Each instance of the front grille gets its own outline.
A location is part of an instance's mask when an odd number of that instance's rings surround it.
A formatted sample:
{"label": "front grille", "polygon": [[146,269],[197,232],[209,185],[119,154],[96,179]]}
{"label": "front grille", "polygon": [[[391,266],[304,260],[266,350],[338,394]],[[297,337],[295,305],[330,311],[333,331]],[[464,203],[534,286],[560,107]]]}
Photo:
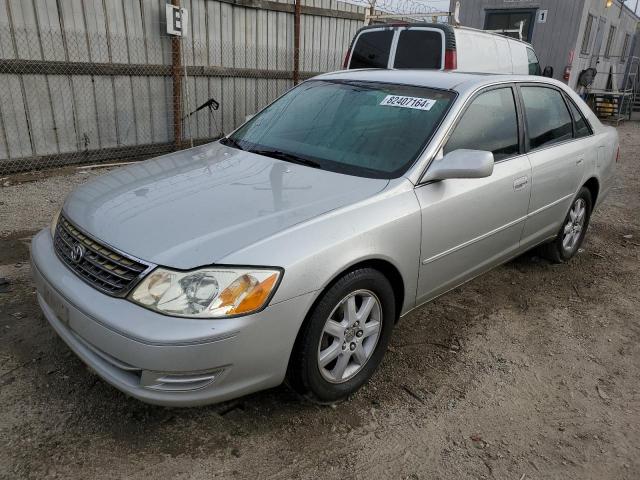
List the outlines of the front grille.
{"label": "front grille", "polygon": [[[55,250],[61,260],[83,280],[95,288],[111,296],[125,296],[150,266],[115,251],[111,248],[104,246],[81,231],[61,215],[56,228],[54,243]],[[74,255],[74,248],[76,253],[81,250],[83,255]]]}

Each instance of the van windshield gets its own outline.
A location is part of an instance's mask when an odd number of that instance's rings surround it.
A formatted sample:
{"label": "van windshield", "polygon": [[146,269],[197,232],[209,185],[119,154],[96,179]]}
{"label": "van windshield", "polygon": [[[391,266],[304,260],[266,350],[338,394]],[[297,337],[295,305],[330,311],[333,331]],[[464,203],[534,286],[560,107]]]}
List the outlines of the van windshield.
{"label": "van windshield", "polygon": [[449,108],[455,96],[453,92],[420,87],[372,82],[320,80],[311,80],[303,83],[281,97],[224,140],[225,144],[255,153],[337,172],[373,178],[397,178],[410,167],[427,144]]}

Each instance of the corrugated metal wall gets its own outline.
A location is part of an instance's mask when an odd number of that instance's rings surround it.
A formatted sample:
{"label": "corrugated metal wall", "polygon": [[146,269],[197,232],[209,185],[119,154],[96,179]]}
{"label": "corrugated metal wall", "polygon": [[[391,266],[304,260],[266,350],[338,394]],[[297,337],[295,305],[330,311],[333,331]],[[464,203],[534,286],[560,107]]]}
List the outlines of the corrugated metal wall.
{"label": "corrugated metal wall", "polygon": [[[0,173],[54,165],[158,154],[173,149],[173,107],[171,67],[171,38],[166,35],[165,12],[166,0],[0,0]],[[220,109],[213,111],[205,109],[185,119],[175,119],[183,123],[185,137],[203,141],[230,131],[252,114],[292,86],[294,31],[293,1],[289,0],[181,0],[189,12],[189,32],[181,45],[189,79],[183,83],[184,114],[212,97],[220,102]],[[334,0],[302,0],[300,60],[301,78],[339,68],[351,37],[363,23],[365,9]]]}
{"label": "corrugated metal wall", "polygon": [[[483,29],[487,10],[519,9],[524,10],[549,10],[545,23],[538,23],[536,18],[533,25],[532,42],[538,56],[542,68],[550,64],[554,69],[554,75],[555,79],[561,79],[565,67],[568,63],[570,52],[575,46],[577,36],[585,0],[521,0],[514,2],[502,0],[465,0],[461,1],[460,19],[462,25],[474,28]],[[456,0],[452,0],[452,8]]]}
{"label": "corrugated metal wall", "polygon": [[[595,67],[598,72],[593,85],[595,89],[605,89],[611,72],[613,85],[622,87],[628,59],[633,52],[632,48],[634,44],[633,39],[637,36],[638,18],[629,10],[625,8],[621,9],[621,4],[615,1],[612,7],[607,8],[605,3],[598,0],[586,0],[584,15],[580,24],[580,29],[577,36],[575,60],[574,60],[570,85],[575,88],[578,76],[582,70],[591,66]],[[588,14],[594,15],[594,21],[588,42],[587,51],[583,53],[581,49],[587,22]],[[611,26],[616,28],[608,58],[605,54],[608,37]],[[627,33],[630,37],[626,59],[621,56],[624,39]],[[601,33],[596,32],[600,23]],[[597,34],[601,36],[599,43],[596,38]]]}
{"label": "corrugated metal wall", "polygon": [[[569,85],[575,88],[579,73],[590,66],[595,66],[599,73],[593,88],[605,88],[610,70],[613,66],[614,74],[614,84],[621,85],[626,64],[626,59],[620,58],[625,35],[636,35],[638,20],[628,8],[621,9],[621,3],[617,0],[607,9],[605,0],[462,0],[460,15],[462,25],[480,29],[484,28],[487,10],[548,10],[545,23],[538,23],[536,18],[533,28],[532,43],[539,57],[541,68],[550,65],[554,67],[554,78],[562,79],[565,67],[570,64],[572,68]],[[588,14],[592,14],[595,18],[586,53],[582,51],[582,45]],[[612,25],[617,28],[608,59],[604,55],[609,30]],[[601,43],[595,39],[599,21],[602,20]],[[456,0],[452,0],[452,9]]]}

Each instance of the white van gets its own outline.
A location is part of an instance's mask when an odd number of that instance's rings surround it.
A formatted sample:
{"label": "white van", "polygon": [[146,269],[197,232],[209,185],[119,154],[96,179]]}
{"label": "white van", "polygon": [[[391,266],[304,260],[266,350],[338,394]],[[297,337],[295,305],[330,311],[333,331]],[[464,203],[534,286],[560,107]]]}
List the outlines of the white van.
{"label": "white van", "polygon": [[530,44],[510,37],[490,32],[463,27],[432,23],[415,23],[417,24],[374,25],[363,27],[357,31],[346,54],[344,64],[345,69],[369,68],[420,69],[455,70],[471,72],[541,75],[541,71],[536,53]]}

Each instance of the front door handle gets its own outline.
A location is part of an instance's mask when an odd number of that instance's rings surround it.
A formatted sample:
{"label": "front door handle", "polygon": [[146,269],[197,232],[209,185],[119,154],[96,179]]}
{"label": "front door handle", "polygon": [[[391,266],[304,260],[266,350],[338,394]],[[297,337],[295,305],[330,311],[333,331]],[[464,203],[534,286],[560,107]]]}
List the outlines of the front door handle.
{"label": "front door handle", "polygon": [[583,158],[579,158],[578,160],[577,158],[576,164],[577,166],[581,166],[583,164],[584,160]]}
{"label": "front door handle", "polygon": [[517,191],[522,189],[525,188],[528,183],[528,177],[526,176],[525,176],[515,179],[513,185],[514,191]]}

